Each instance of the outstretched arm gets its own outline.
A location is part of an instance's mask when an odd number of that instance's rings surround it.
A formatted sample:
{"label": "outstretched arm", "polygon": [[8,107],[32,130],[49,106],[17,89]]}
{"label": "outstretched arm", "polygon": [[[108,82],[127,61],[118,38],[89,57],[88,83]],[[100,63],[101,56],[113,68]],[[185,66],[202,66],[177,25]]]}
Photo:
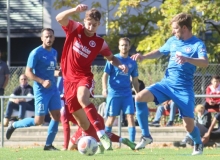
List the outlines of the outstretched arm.
{"label": "outstretched arm", "polygon": [[142,55],[138,53],[134,55],[131,56],[132,59],[136,61],[139,61],[137,60],[141,61],[145,59],[153,59],[161,57],[162,55],[159,50],[155,50],[153,51],[152,51],[143,55]]}
{"label": "outstretched arm", "polygon": [[84,4],[80,4],[78,5],[74,8],[69,9],[62,12],[57,15],[56,18],[57,22],[62,26],[67,26],[69,21],[69,16],[73,15],[74,14],[79,12],[83,12],[87,10],[88,8],[88,6]]}
{"label": "outstretched arm", "polygon": [[107,87],[108,87],[107,84],[108,78],[108,74],[105,72],[104,71],[102,78],[102,95],[105,97],[107,97],[108,92]]}
{"label": "outstretched arm", "polygon": [[139,91],[139,86],[138,77],[132,77],[132,84],[134,88],[135,92],[136,95]]}
{"label": "outstretched arm", "polygon": [[127,73],[128,69],[127,66],[122,64],[118,59],[119,58],[116,58],[112,53],[110,56],[106,56],[107,60],[113,65],[117,67],[123,71],[123,72]]}
{"label": "outstretched arm", "polygon": [[209,138],[212,131],[214,127],[217,122],[217,119],[214,117],[210,126],[208,130],[203,137],[208,138]]}
{"label": "outstretched arm", "polygon": [[180,64],[186,63],[187,62],[199,67],[207,67],[209,63],[208,60],[208,58],[207,57],[195,58],[185,57],[181,55],[176,55],[176,60],[177,58],[176,62]]}

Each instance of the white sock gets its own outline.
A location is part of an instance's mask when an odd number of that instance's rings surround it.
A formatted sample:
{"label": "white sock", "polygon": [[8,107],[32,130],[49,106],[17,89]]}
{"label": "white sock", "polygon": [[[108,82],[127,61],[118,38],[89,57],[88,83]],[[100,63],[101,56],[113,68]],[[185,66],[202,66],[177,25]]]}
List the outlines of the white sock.
{"label": "white sock", "polygon": [[103,136],[105,133],[105,131],[103,130],[99,130],[98,132],[97,130],[97,135],[99,138]]}

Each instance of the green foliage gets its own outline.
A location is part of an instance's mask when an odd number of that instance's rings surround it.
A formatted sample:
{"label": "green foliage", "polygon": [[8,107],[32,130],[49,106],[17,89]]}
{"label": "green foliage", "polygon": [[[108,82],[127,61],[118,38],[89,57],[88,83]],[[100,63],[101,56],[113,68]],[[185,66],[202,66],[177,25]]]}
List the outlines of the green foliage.
{"label": "green foliage", "polygon": [[[220,63],[219,51],[220,53],[220,27],[218,22],[220,21],[220,1],[184,0],[167,0],[163,1],[141,0],[109,0],[109,6],[108,6],[112,19],[109,19],[107,24],[108,28],[109,34],[104,37],[108,43],[114,53],[118,52],[117,42],[119,37],[123,36],[127,36],[131,38],[133,47],[137,48],[137,51],[144,53],[157,49],[164,44],[167,39],[171,36],[171,32],[170,21],[173,16],[181,12],[191,13],[193,17],[193,27],[192,32],[204,41],[207,47],[208,55],[211,63]],[[56,0],[54,5],[57,9],[63,6],[73,7],[77,4],[85,2],[86,1],[75,0],[77,1],[65,0]],[[105,6],[101,6],[98,0],[93,2],[93,7],[98,7],[103,14],[103,18],[105,15],[108,11]],[[161,63],[165,60],[160,61],[156,60],[152,60],[148,61],[144,61],[143,63]],[[162,4],[159,6],[153,6],[156,2]],[[207,32],[208,33],[212,34],[208,37],[206,37]]]}

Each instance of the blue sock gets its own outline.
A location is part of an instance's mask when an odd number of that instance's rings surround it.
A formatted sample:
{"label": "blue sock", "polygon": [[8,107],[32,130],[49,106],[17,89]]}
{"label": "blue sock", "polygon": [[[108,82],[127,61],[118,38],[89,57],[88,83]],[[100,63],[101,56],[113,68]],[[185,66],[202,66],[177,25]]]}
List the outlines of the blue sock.
{"label": "blue sock", "polygon": [[111,134],[112,131],[112,127],[109,127],[105,126],[105,130],[106,132],[110,132]]}
{"label": "blue sock", "polygon": [[137,119],[142,132],[142,135],[147,137],[151,134],[149,132],[148,119],[148,107],[146,102],[135,102],[136,110]]}
{"label": "blue sock", "polygon": [[187,134],[189,135],[189,136],[194,142],[194,144],[202,144],[202,143],[199,130],[197,126],[194,126],[194,128],[192,132]]}
{"label": "blue sock", "polygon": [[135,140],[136,131],[135,127],[128,127],[129,139],[130,141],[134,142]]}
{"label": "blue sock", "polygon": [[35,126],[35,123],[34,118],[27,118],[20,120],[13,123],[13,127],[16,128],[23,128],[28,127]]}
{"label": "blue sock", "polygon": [[46,146],[52,145],[52,144],[54,140],[58,130],[58,126],[59,122],[58,121],[54,121],[52,118],[51,120],[48,127],[48,134],[46,142]]}

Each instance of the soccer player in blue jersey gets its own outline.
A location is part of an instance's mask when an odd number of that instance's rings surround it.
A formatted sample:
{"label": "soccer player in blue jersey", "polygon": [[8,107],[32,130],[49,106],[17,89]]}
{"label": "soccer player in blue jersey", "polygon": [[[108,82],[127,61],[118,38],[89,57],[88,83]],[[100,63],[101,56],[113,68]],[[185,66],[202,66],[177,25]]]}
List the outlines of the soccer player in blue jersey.
{"label": "soccer player in blue jersey", "polygon": [[194,124],[194,109],[195,101],[193,87],[193,75],[196,69],[196,66],[201,67],[208,67],[208,61],[206,48],[203,42],[192,34],[192,19],[191,15],[183,13],[179,13],[171,20],[172,32],[173,36],[167,40],[165,44],[159,49],[146,54],[142,55],[138,53],[130,57],[135,60],[152,59],[160,57],[162,55],[166,55],[170,54],[169,63],[164,77],[161,81],[154,84],[150,86],[138,93],[135,97],[136,108],[139,125],[142,131],[142,137],[140,142],[136,145],[136,149],[140,149],[144,148],[148,144],[150,144],[153,140],[149,132],[148,121],[148,109],[147,102],[154,102],[157,104],[163,103],[165,101],[172,99],[177,105],[179,109],[181,115],[183,119],[184,126],[190,137],[194,142],[194,149],[192,155],[198,155],[203,153],[203,145],[201,141],[199,130]]}
{"label": "soccer player in blue jersey", "polygon": [[43,43],[42,45],[34,49],[30,54],[28,59],[25,73],[27,77],[34,81],[33,87],[35,99],[35,118],[27,118],[10,124],[6,132],[6,139],[10,139],[11,136],[15,129],[27,127],[40,125],[44,123],[45,116],[49,111],[52,118],[48,127],[48,133],[46,141],[46,145],[44,146],[44,150],[59,150],[52,145],[58,130],[58,126],[60,118],[60,107],[61,109],[60,96],[56,84],[56,80],[54,75],[55,73],[55,69],[57,61],[57,51],[51,47],[55,39],[53,30],[49,28],[44,28],[41,33],[41,39]]}
{"label": "soccer player in blue jersey", "polygon": [[129,137],[130,141],[134,142],[135,140],[136,129],[135,128],[134,114],[135,110],[134,103],[132,96],[131,84],[130,82],[132,79],[132,83],[134,87],[136,93],[139,92],[138,71],[137,63],[128,56],[130,48],[130,39],[126,37],[124,37],[119,39],[119,47],[120,53],[119,53],[115,55],[121,62],[122,63],[128,66],[128,72],[126,73],[123,72],[119,69],[108,62],[107,62],[105,67],[104,72],[102,79],[103,93],[102,91],[103,96],[107,96],[106,111],[107,120],[105,125],[106,127],[105,128],[106,132],[111,132],[113,123],[116,117],[116,116],[120,115],[120,111],[122,110],[127,116],[128,126]]}

